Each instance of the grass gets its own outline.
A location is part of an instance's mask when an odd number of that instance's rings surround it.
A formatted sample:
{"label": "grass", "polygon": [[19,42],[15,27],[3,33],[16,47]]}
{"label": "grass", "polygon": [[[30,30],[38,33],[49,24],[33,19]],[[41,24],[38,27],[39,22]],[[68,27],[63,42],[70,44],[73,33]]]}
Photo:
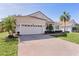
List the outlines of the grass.
{"label": "grass", "polygon": [[16,39],[17,40],[6,41],[8,42],[4,41],[7,39],[5,39],[7,35],[8,37],[8,33],[6,32],[2,32],[4,33],[0,33],[0,56],[16,56],[17,55],[17,51],[18,47],[17,49],[18,40]]}
{"label": "grass", "polygon": [[61,38],[68,41],[79,44],[79,33],[68,33],[66,37],[61,36],[63,37],[58,37]]}

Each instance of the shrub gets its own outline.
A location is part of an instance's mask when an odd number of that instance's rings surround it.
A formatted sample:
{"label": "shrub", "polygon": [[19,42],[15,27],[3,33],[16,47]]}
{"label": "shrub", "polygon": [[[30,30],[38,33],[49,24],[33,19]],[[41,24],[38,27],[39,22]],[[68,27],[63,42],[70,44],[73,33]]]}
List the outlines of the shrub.
{"label": "shrub", "polygon": [[59,37],[63,37],[61,36],[66,37],[67,35],[68,34],[63,32],[61,33],[50,35],[52,36]]}
{"label": "shrub", "polygon": [[53,28],[52,24],[49,24],[46,28],[47,31],[52,31],[53,29]]}
{"label": "shrub", "polygon": [[65,33],[69,33],[69,31],[65,31]]}
{"label": "shrub", "polygon": [[62,30],[57,30],[59,31],[55,31],[55,33],[62,33]]}
{"label": "shrub", "polygon": [[17,36],[21,35],[20,34],[19,30],[17,33]]}
{"label": "shrub", "polygon": [[5,39],[6,42],[15,40],[19,37],[16,37],[12,35],[8,35]]}
{"label": "shrub", "polygon": [[12,35],[8,35],[8,38],[14,38],[14,36]]}
{"label": "shrub", "polygon": [[62,31],[60,30],[58,31],[45,31],[45,34],[49,34],[58,33],[62,33]]}

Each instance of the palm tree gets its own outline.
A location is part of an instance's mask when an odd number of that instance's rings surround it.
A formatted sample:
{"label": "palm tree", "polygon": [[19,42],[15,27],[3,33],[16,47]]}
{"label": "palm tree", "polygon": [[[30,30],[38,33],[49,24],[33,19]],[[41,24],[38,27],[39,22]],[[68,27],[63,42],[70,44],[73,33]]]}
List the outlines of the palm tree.
{"label": "palm tree", "polygon": [[15,32],[16,23],[14,17],[10,16],[9,16],[3,19],[3,21],[4,27],[6,32],[7,31],[9,34],[9,35],[13,34],[14,30]]}
{"label": "palm tree", "polygon": [[65,33],[66,23],[66,22],[70,20],[70,16],[69,13],[65,12],[62,13],[64,14],[60,16],[60,21],[63,21],[64,25],[64,31]]}

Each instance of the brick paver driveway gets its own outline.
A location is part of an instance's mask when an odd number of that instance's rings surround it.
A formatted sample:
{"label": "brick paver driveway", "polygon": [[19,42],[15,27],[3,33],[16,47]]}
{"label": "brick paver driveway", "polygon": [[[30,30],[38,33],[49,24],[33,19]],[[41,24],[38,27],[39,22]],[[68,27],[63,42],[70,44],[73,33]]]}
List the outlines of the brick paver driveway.
{"label": "brick paver driveway", "polygon": [[21,56],[75,56],[79,55],[79,45],[66,41],[61,39],[52,37],[48,35],[26,35],[24,36],[20,36],[20,41],[18,47],[18,55]]}

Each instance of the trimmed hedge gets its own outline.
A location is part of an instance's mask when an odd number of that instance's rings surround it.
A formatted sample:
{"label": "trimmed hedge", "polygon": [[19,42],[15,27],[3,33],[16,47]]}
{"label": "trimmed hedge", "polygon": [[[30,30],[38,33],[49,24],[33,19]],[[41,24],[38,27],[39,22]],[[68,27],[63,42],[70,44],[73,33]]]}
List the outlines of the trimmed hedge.
{"label": "trimmed hedge", "polygon": [[67,35],[67,33],[63,32],[62,33],[54,34],[50,35],[52,36],[59,37],[63,37],[61,36],[66,37]]}
{"label": "trimmed hedge", "polygon": [[45,34],[49,34],[58,33],[62,33],[62,31],[60,30],[58,31],[45,31]]}
{"label": "trimmed hedge", "polygon": [[68,31],[64,32],[63,33],[60,29],[60,31],[45,31],[45,34],[50,34],[52,36],[59,37],[62,36],[60,37],[64,36],[67,36],[67,33],[70,33]]}

